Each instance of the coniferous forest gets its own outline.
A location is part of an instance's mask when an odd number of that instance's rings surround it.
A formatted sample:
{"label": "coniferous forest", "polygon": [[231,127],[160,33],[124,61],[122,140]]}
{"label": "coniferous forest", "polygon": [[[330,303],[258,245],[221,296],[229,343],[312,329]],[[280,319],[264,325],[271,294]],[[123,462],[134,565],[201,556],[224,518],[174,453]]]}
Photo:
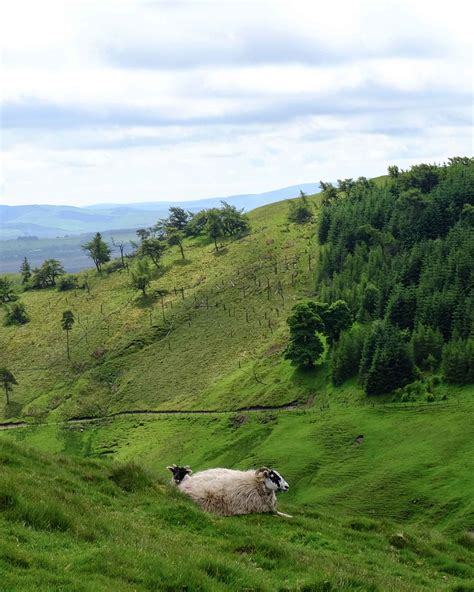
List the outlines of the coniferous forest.
{"label": "coniferous forest", "polygon": [[405,171],[394,166],[389,168],[389,178],[382,183],[364,179],[340,181],[337,190],[331,183],[325,183],[318,235],[321,246],[317,277],[318,298],[326,302],[345,300],[358,323],[342,334],[332,353],[331,372],[334,384],[340,384],[356,374],[368,395],[389,392],[418,380],[421,371],[432,372],[434,380],[441,377],[449,383],[464,384],[474,382],[474,297],[473,293],[474,229],[474,158],[455,157],[444,165],[419,164]]}

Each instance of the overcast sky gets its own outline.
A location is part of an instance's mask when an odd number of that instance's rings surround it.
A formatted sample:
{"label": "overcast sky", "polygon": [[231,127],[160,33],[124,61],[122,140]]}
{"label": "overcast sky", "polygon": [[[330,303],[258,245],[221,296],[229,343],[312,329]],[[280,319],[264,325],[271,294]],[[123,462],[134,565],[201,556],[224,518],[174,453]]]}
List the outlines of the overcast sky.
{"label": "overcast sky", "polygon": [[472,155],[472,21],[468,1],[323,1],[181,2],[78,0],[3,1],[0,30],[2,49],[2,128],[1,199],[4,204],[44,203],[82,205],[95,203],[192,199],[263,191],[304,182],[383,174],[390,163],[405,167],[420,161],[441,162],[454,155]]}

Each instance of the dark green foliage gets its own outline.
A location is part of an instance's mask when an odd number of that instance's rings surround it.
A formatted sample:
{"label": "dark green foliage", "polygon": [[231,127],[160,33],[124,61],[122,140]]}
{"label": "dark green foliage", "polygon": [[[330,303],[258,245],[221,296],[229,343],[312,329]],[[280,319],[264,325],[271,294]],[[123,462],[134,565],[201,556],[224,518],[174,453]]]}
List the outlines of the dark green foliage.
{"label": "dark green foliage", "polygon": [[31,268],[29,263],[27,257],[24,257],[23,261],[20,268],[20,272],[22,276],[22,284],[24,285],[28,283],[30,279],[32,274],[31,272]]}
{"label": "dark green foliage", "polygon": [[13,325],[22,325],[28,323],[30,320],[30,318],[26,311],[25,305],[20,302],[14,302],[14,303],[6,307],[6,312],[4,320],[4,325],[8,326]]}
{"label": "dark green foliage", "polygon": [[77,275],[65,274],[58,279],[57,283],[57,287],[58,291],[66,291],[78,288],[79,287]]}
{"label": "dark green foliage", "polygon": [[387,305],[387,309],[386,318],[393,324],[402,329],[408,329],[412,330],[414,325],[416,312],[416,293],[413,287],[406,288],[402,286],[398,286],[396,290],[392,293]]}
{"label": "dark green foliage", "polygon": [[360,325],[356,325],[349,330],[342,332],[338,342],[334,346],[331,357],[330,371],[332,383],[337,386],[342,384],[357,373],[359,369],[366,332],[366,328]]}
{"label": "dark green foliage", "polygon": [[330,226],[330,217],[329,213],[327,209],[323,209],[320,218],[318,230],[318,239],[320,244],[323,245],[326,243]]}
{"label": "dark green foliage", "polygon": [[370,320],[379,316],[381,304],[381,293],[379,288],[372,283],[367,283],[363,292],[359,314],[360,320]]}
{"label": "dark green foliage", "polygon": [[434,371],[440,364],[443,346],[444,345],[441,333],[437,330],[420,324],[416,328],[412,333],[411,344],[414,362],[420,369]]}
{"label": "dark green foliage", "polygon": [[300,197],[296,199],[289,202],[289,206],[288,221],[298,224],[303,224],[307,223],[311,221],[313,217],[313,210],[311,205],[306,195],[303,191],[300,191]]}
{"label": "dark green foliage", "polygon": [[446,382],[457,384],[467,384],[474,383],[474,339],[453,341],[444,346],[442,356],[442,367],[443,377]]}
{"label": "dark green foliage", "polygon": [[324,332],[328,338],[328,342],[331,344],[337,341],[342,331],[348,329],[352,323],[352,316],[347,303],[342,300],[338,300],[333,303],[324,310],[321,315],[324,325]]}
{"label": "dark green foliage", "polygon": [[291,360],[294,365],[305,367],[313,367],[320,357],[324,350],[324,346],[317,332],[324,332],[324,325],[319,313],[318,305],[311,301],[306,301],[293,306],[292,313],[287,320],[290,330],[290,341],[285,352],[285,358]]}
{"label": "dark green foliage", "polygon": [[0,277],[0,303],[6,303],[15,301],[18,297],[13,288],[12,282],[6,277]]}
{"label": "dark green foliage", "polygon": [[96,267],[98,272],[101,272],[102,265],[110,260],[110,249],[106,242],[102,240],[102,235],[98,232],[92,240],[82,245],[82,248],[88,255],[93,261]]}
{"label": "dark green foliage", "polygon": [[388,393],[411,382],[414,377],[414,368],[408,345],[402,332],[388,322],[376,321],[365,341],[360,364],[359,377],[364,387],[366,394],[373,395]]}
{"label": "dark green foliage", "polygon": [[38,289],[42,289],[56,286],[57,278],[65,273],[63,267],[59,261],[54,259],[49,259],[44,261],[40,268],[34,268],[31,283],[32,287]]}
{"label": "dark green foliage", "polygon": [[[7,403],[9,405],[9,394],[12,390],[12,386],[18,384],[16,379],[12,373],[6,368],[2,367],[0,370],[0,382],[5,392]],[[0,510],[2,506],[2,501],[0,498]],[[3,502],[4,505],[7,502],[3,501]]]}
{"label": "dark green foliage", "polygon": [[326,300],[344,299],[353,313],[363,323],[385,318],[392,325],[411,333],[421,326],[431,333],[414,336],[411,346],[417,365],[423,369],[436,369],[440,358],[440,336],[445,342],[468,339],[474,332],[474,266],[474,217],[471,213],[474,205],[474,159],[454,157],[446,166],[418,165],[406,171],[391,166],[388,181],[380,186],[360,179],[353,183],[342,181],[338,198],[323,200],[318,238],[324,246],[320,251],[317,282],[319,294]]}

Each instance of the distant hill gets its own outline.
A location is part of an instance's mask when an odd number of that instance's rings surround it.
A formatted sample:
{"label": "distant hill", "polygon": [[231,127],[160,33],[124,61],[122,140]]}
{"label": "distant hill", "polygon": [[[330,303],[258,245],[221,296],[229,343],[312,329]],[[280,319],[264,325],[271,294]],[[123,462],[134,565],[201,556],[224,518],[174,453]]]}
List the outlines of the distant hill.
{"label": "distant hill", "polygon": [[17,239],[18,237],[35,236],[39,238],[53,238],[99,231],[122,229],[133,229],[152,224],[159,218],[167,215],[169,207],[178,205],[193,212],[220,205],[222,199],[236,206],[248,210],[284,199],[297,196],[300,190],[313,194],[319,190],[319,183],[304,183],[259,194],[238,195],[186,201],[175,201],[145,202],[125,204],[100,204],[83,207],[44,205],[0,206],[0,240]]}

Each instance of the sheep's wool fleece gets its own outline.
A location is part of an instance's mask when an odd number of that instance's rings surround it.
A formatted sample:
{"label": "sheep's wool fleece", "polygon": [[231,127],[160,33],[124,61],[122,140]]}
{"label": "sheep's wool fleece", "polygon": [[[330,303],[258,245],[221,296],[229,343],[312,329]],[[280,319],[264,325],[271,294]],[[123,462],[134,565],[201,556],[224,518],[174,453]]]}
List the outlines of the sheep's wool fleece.
{"label": "sheep's wool fleece", "polygon": [[241,471],[217,468],[204,471],[185,477],[178,488],[188,495],[205,510],[220,515],[231,515],[270,512],[274,512],[276,507],[276,494],[265,487],[264,477],[254,470],[246,471]]}

